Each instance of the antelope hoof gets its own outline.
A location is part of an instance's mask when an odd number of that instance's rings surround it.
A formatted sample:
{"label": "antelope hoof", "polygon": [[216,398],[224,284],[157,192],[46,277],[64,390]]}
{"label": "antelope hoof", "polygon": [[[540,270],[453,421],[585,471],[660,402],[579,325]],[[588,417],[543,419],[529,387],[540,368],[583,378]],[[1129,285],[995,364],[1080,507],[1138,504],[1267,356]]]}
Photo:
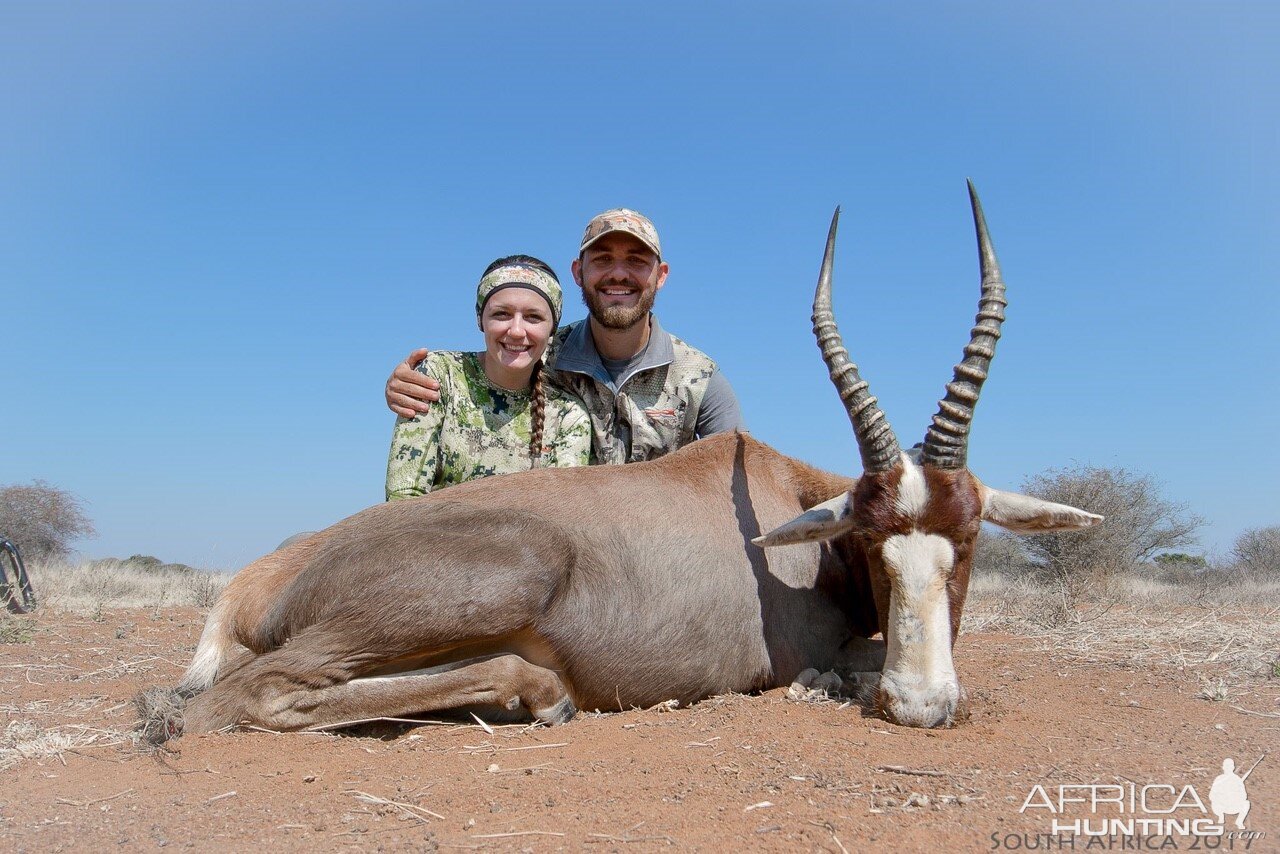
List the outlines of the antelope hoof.
{"label": "antelope hoof", "polygon": [[811,685],[811,690],[819,691],[823,691],[829,694],[837,694],[841,692],[843,681],[840,676],[833,671],[827,671],[814,679]]}
{"label": "antelope hoof", "polygon": [[841,693],[842,680],[840,676],[831,670],[820,674],[813,668],[809,668],[800,673],[788,688],[787,695],[790,699],[798,701],[810,701],[824,699]]}
{"label": "antelope hoof", "polygon": [[566,696],[553,706],[545,709],[533,710],[534,717],[538,720],[553,725],[566,723],[574,717],[578,710],[570,698]]}
{"label": "antelope hoof", "polygon": [[816,669],[812,668],[808,668],[797,675],[791,684],[788,689],[788,696],[792,699],[801,699],[812,684],[820,675]]}

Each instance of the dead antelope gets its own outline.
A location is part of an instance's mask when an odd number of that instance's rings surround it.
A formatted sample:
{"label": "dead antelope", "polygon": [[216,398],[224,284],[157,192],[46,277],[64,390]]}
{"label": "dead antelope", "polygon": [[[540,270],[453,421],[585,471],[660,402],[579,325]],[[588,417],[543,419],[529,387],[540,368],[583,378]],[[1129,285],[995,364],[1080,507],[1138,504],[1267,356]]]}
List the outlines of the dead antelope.
{"label": "dead antelope", "polygon": [[1100,515],[989,488],[965,467],[969,426],[1003,320],[1004,288],[978,200],[970,186],[983,281],[977,322],[917,458],[905,452],[841,343],[831,308],[831,276],[838,212],[832,221],[814,302],[813,321],[822,354],[853,425],[865,473],[856,480],[814,469],[742,434],[715,435],[655,461],[616,467],[545,469],[466,483],[419,499],[377,505],[253,563],[237,575],[211,613],[192,665],[181,682],[187,732],[209,731],[245,722],[277,730],[296,730],[354,720],[463,707],[526,714],[551,723],[567,721],[579,708],[608,710],[787,685],[805,669],[878,675],[878,706],[900,724],[929,727],[953,722],[961,696],[952,657],[981,520],[1021,532],[1073,530],[1098,524]]}

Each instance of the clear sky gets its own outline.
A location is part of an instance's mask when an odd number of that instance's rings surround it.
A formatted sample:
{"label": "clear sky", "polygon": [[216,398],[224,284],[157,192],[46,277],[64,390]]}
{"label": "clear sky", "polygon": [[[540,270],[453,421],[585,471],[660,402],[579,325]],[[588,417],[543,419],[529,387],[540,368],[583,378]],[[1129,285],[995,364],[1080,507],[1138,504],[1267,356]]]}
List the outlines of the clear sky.
{"label": "clear sky", "polygon": [[[1276,364],[1280,355],[1280,4],[1272,2],[710,2],[706,3],[80,2],[5,0],[0,5],[0,484],[42,479],[81,496],[100,536],[77,544],[87,557],[144,553],[210,568],[237,568],[295,531],[318,529],[380,500],[392,420],[381,399],[386,374],[415,345],[475,350],[474,283],[494,256],[526,251],[552,262],[565,282],[586,219],[614,205],[641,209],[657,223],[672,273],[657,302],[664,326],[712,355],[735,386],[753,434],[787,453],[852,474],[859,456],[808,329],[809,304],[831,209],[844,205],[834,301],[846,340],[905,445],[919,439],[966,340],[979,281],[964,179],[977,182],[1009,288],[1009,322],[976,418],[969,463],[986,482],[1009,489],[1046,467],[1085,463],[1149,472],[1208,521],[1202,546],[1221,554],[1242,529],[1280,523]],[[586,313],[570,291],[566,318]]]}

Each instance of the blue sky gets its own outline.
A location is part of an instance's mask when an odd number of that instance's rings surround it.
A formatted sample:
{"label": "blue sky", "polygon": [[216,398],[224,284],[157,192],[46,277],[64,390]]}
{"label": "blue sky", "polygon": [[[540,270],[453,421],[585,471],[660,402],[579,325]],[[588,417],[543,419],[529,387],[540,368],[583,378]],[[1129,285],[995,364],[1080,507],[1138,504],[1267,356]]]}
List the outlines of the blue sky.
{"label": "blue sky", "polygon": [[[1009,322],[975,421],[970,465],[989,484],[1012,489],[1044,468],[1079,463],[1124,467],[1160,478],[1167,495],[1207,517],[1203,548],[1222,553],[1242,529],[1280,523],[1280,465],[1265,439],[1276,427],[1280,244],[1280,5],[1261,2],[649,3],[632,7],[579,3],[5,2],[0,5],[0,484],[41,478],[81,496],[100,536],[78,544],[87,557],[143,553],[211,568],[237,568],[295,531],[317,529],[380,500],[392,418],[381,401],[385,374],[414,345],[475,350],[474,284],[495,256],[526,251],[550,261],[566,282],[582,226],[598,210],[626,204],[656,221],[673,272],[657,303],[664,326],[713,355],[736,388],[753,433],[783,451],[835,471],[857,472],[857,451],[808,329],[809,303],[831,208],[844,205],[834,299],[846,341],[905,444],[919,439],[965,342],[976,304],[978,273],[963,179],[977,182],[1009,288]],[[566,317],[585,314],[570,293]]]}

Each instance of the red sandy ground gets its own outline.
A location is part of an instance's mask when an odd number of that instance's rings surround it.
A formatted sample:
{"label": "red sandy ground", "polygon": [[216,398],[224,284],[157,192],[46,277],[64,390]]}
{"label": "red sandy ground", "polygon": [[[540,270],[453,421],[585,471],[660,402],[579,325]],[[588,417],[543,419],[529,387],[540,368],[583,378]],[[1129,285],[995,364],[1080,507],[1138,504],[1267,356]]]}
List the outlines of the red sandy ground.
{"label": "red sandy ground", "polygon": [[[647,850],[908,851],[1022,850],[1045,843],[1052,817],[1045,808],[1019,811],[1033,785],[1097,783],[1193,785],[1207,807],[1209,786],[1228,756],[1243,770],[1280,742],[1280,679],[1252,676],[1221,703],[1197,698],[1202,682],[1172,667],[1136,668],[1117,649],[1106,664],[1047,654],[1034,639],[985,633],[963,635],[957,653],[961,680],[969,692],[972,716],[951,730],[925,731],[895,726],[856,706],[789,701],[782,691],[711,699],[690,708],[582,715],[564,727],[547,728],[379,725],[355,736],[246,732],[186,737],[153,756],[110,734],[130,730],[133,693],[154,684],[172,684],[194,647],[202,617],[191,608],[159,611],[107,611],[104,619],[41,613],[34,641],[0,646],[0,726],[27,720],[65,732],[105,731],[96,743],[47,758],[21,760],[0,773],[0,849],[19,851],[187,848],[236,851],[373,850],[416,851],[441,849],[639,851]],[[1246,826],[1266,836],[1254,840],[1147,837],[1145,849],[1280,851],[1280,755],[1272,755],[1247,781],[1253,808]],[[1076,839],[1075,850],[1122,850],[1119,838],[1102,848]],[[1069,803],[1065,819],[1089,817],[1087,810]]]}

